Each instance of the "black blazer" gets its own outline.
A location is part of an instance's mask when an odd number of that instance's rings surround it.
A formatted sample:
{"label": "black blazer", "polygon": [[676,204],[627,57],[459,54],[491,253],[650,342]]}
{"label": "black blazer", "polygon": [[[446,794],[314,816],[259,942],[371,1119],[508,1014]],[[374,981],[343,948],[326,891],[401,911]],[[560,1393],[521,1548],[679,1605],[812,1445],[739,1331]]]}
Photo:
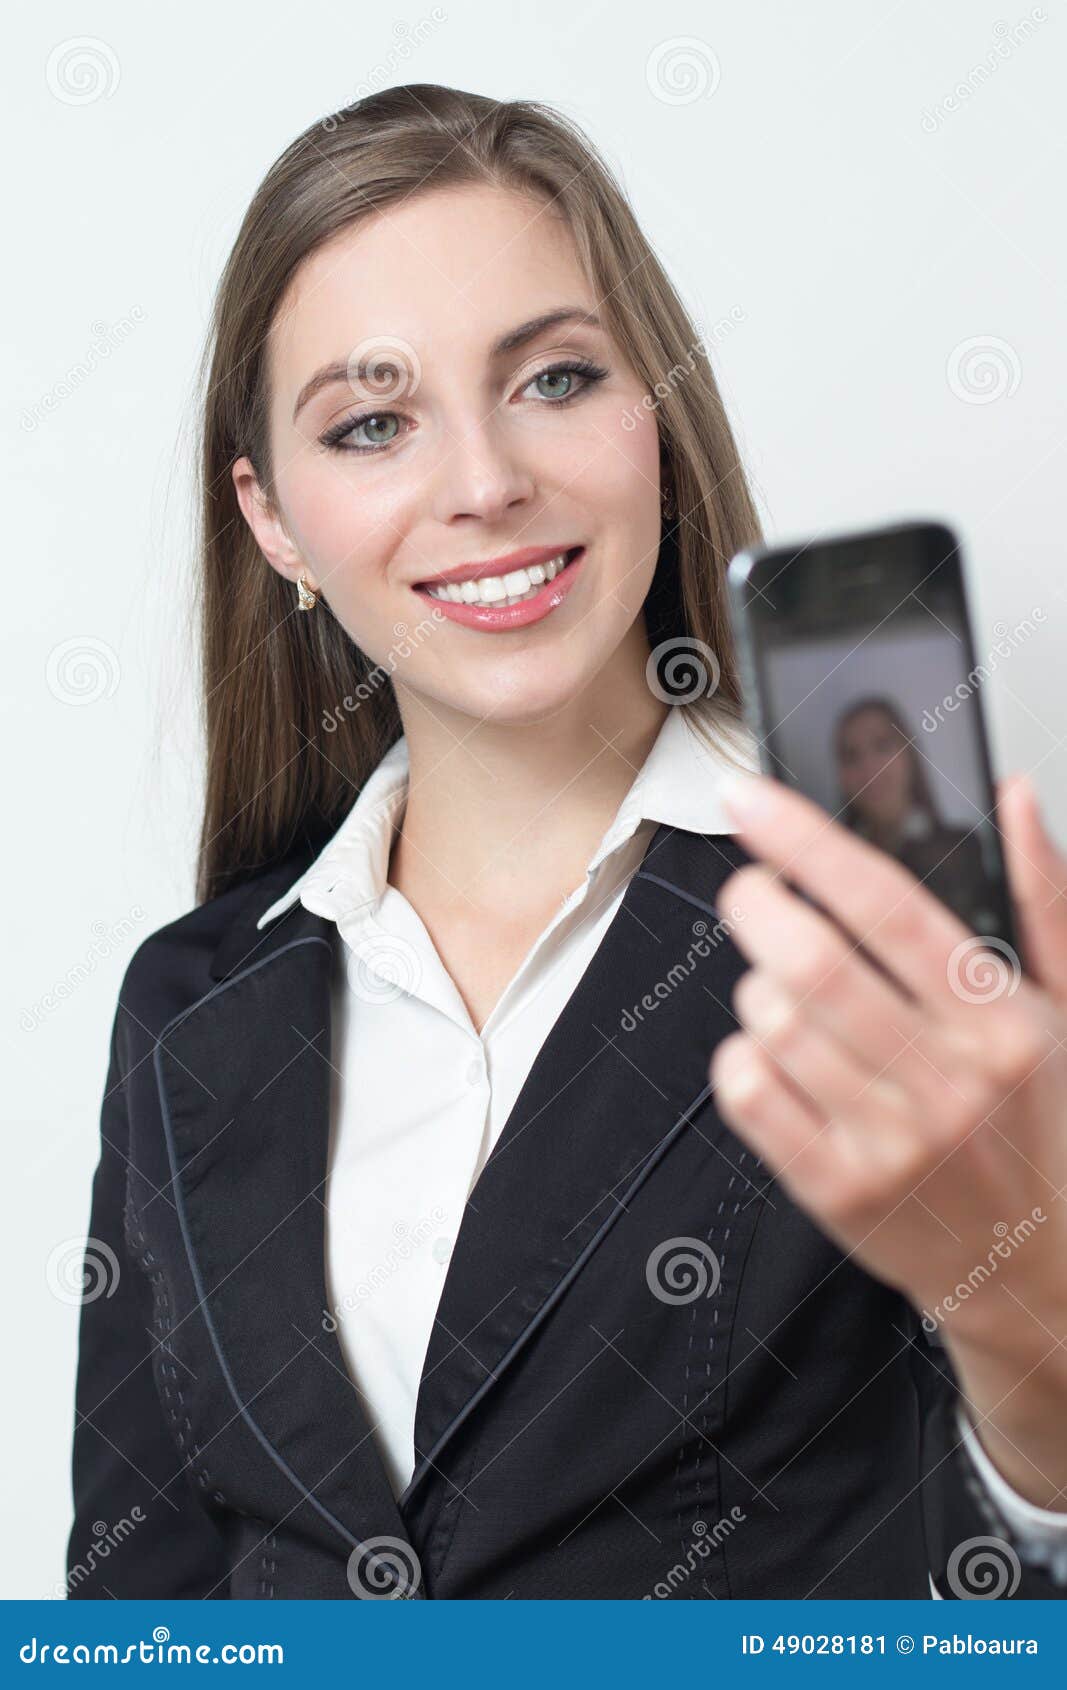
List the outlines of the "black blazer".
{"label": "black blazer", "polygon": [[[255,921],[310,860],[296,856],[159,929],[133,955],[116,1010],[89,1233],[99,1257],[116,1265],[82,1309],[68,1587],[75,1597],[352,1598],[357,1591],[439,1598],[925,1598],[956,1547],[1004,1528],[987,1512],[954,1424],[952,1376],[907,1301],[850,1261],[798,1210],[718,1116],[706,1074],[713,1045],[735,1026],[729,994],[745,962],[716,924],[715,889],[746,856],[729,836],[703,837],[660,826],[608,932],[535,1061],[464,1214],[428,1349],[417,1403],[415,1476],[395,1501],[330,1320],[324,1276],[324,1205],[330,1097],[330,983],[336,927],[297,904],[258,933]],[[1018,1597],[1062,1594],[1025,1564]],[[706,1270],[687,1281],[678,1252]]]}

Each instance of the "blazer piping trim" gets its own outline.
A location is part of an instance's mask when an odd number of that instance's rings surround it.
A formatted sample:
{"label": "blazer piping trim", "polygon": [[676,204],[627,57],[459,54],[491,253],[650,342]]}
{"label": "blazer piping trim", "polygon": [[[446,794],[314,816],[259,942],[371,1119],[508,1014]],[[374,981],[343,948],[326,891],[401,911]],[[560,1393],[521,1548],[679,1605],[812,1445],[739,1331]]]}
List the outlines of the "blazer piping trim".
{"label": "blazer piping trim", "polygon": [[639,869],[636,874],[636,878],[642,878],[652,882],[672,892],[680,898],[705,912],[719,917],[720,913],[713,905],[678,886],[673,882],[651,872]]}
{"label": "blazer piping trim", "polygon": [[203,1003],[226,990],[287,951],[308,944],[330,945],[325,938],[314,936],[294,940],[214,988],[192,1006],[168,1022],[157,1038],[154,1049],[154,1061],[166,1143],[179,1222],[199,1304],[214,1351],[228,1389],[239,1414],[272,1461],[315,1511],[353,1548],[367,1548],[307,1487],[268,1438],[241,1399],[224,1353],[207,1299],[189,1230],[184,1199],[180,1184],[173,1130],[162,1071],[161,1054],[164,1039],[171,1030]]}
{"label": "blazer piping trim", "polygon": [[605,1219],[579,1255],[505,1353],[494,1370],[490,1372],[442,1432],[428,1454],[423,1458],[398,1501],[398,1506],[403,1507],[416,1487],[434,1464],[440,1452],[532,1335],[549,1315],[621,1214],[625,1212],[635,1194],[690,1120],[690,1115],[707,1100],[714,1088],[709,1083],[697,1094],[649,1157],[622,1197],[616,1199],[616,1207]]}

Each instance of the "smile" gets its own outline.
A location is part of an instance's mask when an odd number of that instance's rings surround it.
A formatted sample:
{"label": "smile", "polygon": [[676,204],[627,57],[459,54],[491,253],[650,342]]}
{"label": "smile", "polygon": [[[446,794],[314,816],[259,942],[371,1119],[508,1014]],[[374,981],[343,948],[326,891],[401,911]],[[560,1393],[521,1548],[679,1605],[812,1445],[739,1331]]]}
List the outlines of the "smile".
{"label": "smile", "polygon": [[584,547],[575,547],[540,561],[529,563],[510,571],[478,575],[464,571],[466,579],[417,584],[415,590],[433,601],[441,614],[464,625],[489,630],[500,630],[527,625],[546,616],[561,603],[574,585],[584,553]]}

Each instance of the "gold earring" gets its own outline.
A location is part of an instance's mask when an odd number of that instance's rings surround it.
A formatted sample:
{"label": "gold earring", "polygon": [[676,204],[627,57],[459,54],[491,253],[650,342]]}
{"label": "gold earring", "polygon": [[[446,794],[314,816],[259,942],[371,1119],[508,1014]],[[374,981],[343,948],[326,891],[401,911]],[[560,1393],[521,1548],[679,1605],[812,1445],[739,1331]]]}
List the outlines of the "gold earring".
{"label": "gold earring", "polygon": [[311,611],[317,606],[319,595],[319,590],[310,588],[305,579],[305,574],[302,570],[297,580],[298,608],[303,611]]}

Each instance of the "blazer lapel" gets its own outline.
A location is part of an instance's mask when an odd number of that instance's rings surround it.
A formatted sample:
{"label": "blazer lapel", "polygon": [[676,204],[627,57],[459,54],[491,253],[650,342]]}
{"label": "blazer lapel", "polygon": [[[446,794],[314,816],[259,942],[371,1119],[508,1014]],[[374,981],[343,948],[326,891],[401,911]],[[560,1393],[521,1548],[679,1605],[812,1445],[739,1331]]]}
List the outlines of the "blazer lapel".
{"label": "blazer lapel", "polygon": [[[262,933],[254,927],[281,875],[267,877],[225,934],[213,960],[216,988],[165,1028],[155,1049],[156,1071],[181,1228],[209,1337],[237,1414],[292,1486],[294,1508],[303,1497],[325,1539],[335,1548],[374,1550],[368,1539],[405,1540],[404,1528],[359,1395],[350,1381],[334,1328],[328,1318],[324,1257],[324,1208],[331,1090],[330,995],[335,928],[297,904]],[[382,1588],[382,1560],[363,1579],[371,1588]]]}
{"label": "blazer lapel", "polygon": [[[708,1060],[715,1042],[735,1025],[728,998],[744,962],[722,933],[713,900],[725,875],[748,858],[729,836],[707,838],[660,826],[601,945],[533,1064],[500,1138],[471,1195],[453,1252],[424,1365],[417,1406],[415,1475],[397,1504],[326,1311],[324,1200],[331,1096],[330,991],[336,928],[298,903],[262,932],[254,923],[300,868],[291,864],[267,878],[224,934],[212,964],[217,987],[166,1027],[154,1053],[181,1227],[211,1340],[237,1413],[317,1519],[326,1538],[374,1556],[374,1540],[406,1541],[408,1508],[456,1432],[542,1323],[680,1134],[699,1130],[739,1177],[738,1144],[709,1105]],[[699,969],[699,983],[686,990],[686,976]],[[369,1581],[382,1581],[380,1558]]]}
{"label": "blazer lapel", "polygon": [[730,836],[702,837],[661,825],[597,952],[534,1062],[490,1159],[476,1182],[457,1237],[424,1366],[414,1431],[418,1463],[399,1506],[411,1504],[458,1428],[520,1352],[682,1132],[700,1131],[723,1158],[726,1177],[735,1172],[751,1186],[738,1161],[740,1146],[709,1105],[708,1063],[713,1045],[736,1025],[728,999],[744,963],[722,930],[713,902],[719,884],[748,857]]}

